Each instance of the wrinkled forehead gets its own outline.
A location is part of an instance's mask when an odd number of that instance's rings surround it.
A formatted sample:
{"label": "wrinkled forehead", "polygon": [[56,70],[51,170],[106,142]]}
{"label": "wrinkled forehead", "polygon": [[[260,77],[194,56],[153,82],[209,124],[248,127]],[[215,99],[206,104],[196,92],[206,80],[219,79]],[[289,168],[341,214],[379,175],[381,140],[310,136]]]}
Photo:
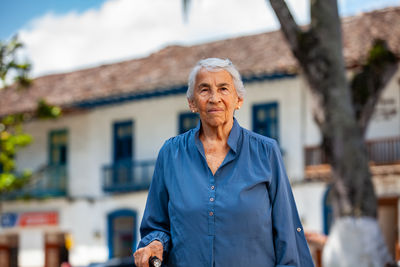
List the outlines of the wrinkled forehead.
{"label": "wrinkled forehead", "polygon": [[195,78],[195,84],[202,81],[207,80],[214,79],[223,80],[232,84],[233,84],[233,78],[231,74],[227,71],[225,69],[219,68],[208,68],[202,67],[197,73],[196,77]]}

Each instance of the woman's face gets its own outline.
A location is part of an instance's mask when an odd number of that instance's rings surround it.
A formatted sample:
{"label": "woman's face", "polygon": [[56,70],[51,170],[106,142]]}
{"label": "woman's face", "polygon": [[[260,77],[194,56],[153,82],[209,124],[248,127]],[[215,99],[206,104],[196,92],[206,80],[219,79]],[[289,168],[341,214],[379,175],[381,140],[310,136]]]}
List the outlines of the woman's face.
{"label": "woman's face", "polygon": [[214,71],[209,71],[203,68],[197,73],[194,89],[193,99],[189,100],[189,105],[192,111],[199,113],[202,122],[212,127],[218,127],[233,121],[234,110],[239,108],[242,105],[243,99],[238,97],[231,75],[226,70]]}

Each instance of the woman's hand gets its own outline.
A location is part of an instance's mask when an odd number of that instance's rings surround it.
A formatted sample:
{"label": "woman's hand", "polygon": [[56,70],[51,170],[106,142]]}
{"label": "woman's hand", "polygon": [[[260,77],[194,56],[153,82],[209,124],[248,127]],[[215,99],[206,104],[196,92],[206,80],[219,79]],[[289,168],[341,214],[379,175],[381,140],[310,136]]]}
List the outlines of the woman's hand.
{"label": "woman's hand", "polygon": [[150,257],[155,256],[159,258],[162,262],[163,250],[163,246],[161,242],[157,240],[154,240],[149,244],[145,247],[138,249],[134,254],[135,263],[137,267],[149,267],[149,261]]}

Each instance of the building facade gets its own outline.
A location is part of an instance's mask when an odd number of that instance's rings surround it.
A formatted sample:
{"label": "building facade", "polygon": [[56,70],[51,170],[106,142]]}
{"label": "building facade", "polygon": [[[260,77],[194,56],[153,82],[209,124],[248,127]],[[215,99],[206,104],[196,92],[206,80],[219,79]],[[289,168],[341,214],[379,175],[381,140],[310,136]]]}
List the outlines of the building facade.
{"label": "building facade", "polygon": [[[2,202],[0,236],[0,266],[45,267],[59,266],[63,262],[68,262],[74,266],[83,266],[112,259],[130,257],[134,251],[139,240],[139,228],[157,153],[165,140],[195,126],[199,117],[189,112],[185,93],[187,76],[192,66],[201,58],[214,56],[231,58],[242,74],[247,93],[242,108],[234,114],[241,126],[273,138],[279,142],[304,228],[309,233],[328,234],[332,218],[332,208],[329,201],[330,171],[319,148],[321,136],[312,116],[313,97],[278,31],[259,35],[243,37],[188,47],[168,47],[146,58],[140,59],[69,73],[41,77],[35,80],[30,95],[6,90],[0,93],[0,116],[14,113],[32,111],[35,98],[46,97],[50,103],[60,105],[66,112],[57,120],[32,120],[24,125],[25,131],[33,136],[34,142],[17,153],[18,170],[31,169],[35,174],[31,182],[22,190],[5,197]],[[387,242],[394,256],[398,245],[400,179],[400,72],[398,71],[385,89],[377,105],[366,135],[374,182],[379,199],[379,219]],[[344,30],[355,27],[361,36],[372,20],[381,31],[370,32],[369,39],[389,36],[389,30],[383,29],[386,20],[400,19],[400,8],[391,8],[366,14],[344,21]],[[350,75],[362,63],[351,60],[364,57],[358,48],[347,47],[345,42],[345,53]],[[400,56],[399,39],[389,40],[389,44]],[[265,47],[270,51],[258,56],[250,47]],[[353,32],[352,37],[344,31],[345,41],[361,38]],[[311,244],[316,262],[318,260],[318,245]],[[284,49],[277,54],[273,47]],[[276,60],[274,54],[280,55]]]}

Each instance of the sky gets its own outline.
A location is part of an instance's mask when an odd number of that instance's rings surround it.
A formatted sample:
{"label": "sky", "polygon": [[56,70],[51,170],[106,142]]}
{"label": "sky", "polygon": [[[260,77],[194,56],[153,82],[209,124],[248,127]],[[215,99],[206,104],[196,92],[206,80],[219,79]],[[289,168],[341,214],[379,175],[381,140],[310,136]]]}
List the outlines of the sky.
{"label": "sky", "polygon": [[[192,0],[188,15],[188,20],[184,22],[181,0],[0,0],[0,40],[5,41],[17,34],[25,46],[23,52],[18,56],[31,62],[33,66],[31,74],[34,77],[55,73],[65,72],[136,58],[147,56],[169,45],[190,45],[239,36],[259,33],[278,29],[279,25],[267,1],[263,0]],[[339,11],[342,16],[349,16],[389,6],[400,6],[400,0],[339,0]],[[288,4],[299,24],[309,23],[308,0],[287,0]]]}

